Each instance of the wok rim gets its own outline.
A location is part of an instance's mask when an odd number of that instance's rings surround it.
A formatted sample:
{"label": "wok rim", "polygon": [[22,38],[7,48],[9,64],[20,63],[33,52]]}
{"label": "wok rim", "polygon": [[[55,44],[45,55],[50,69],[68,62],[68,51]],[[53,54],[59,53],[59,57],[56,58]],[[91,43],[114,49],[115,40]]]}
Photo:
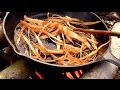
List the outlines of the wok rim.
{"label": "wok rim", "polygon": [[[11,12],[6,12],[6,14],[3,20],[3,26],[2,24],[3,28],[2,26],[4,34],[11,47],[12,47],[14,52],[20,56],[24,57],[39,63],[42,64],[54,67],[67,68],[76,68],[86,66],[97,62],[102,61],[99,59],[101,58],[106,54],[110,46],[110,42],[106,50],[100,57],[100,58],[98,58],[94,61],[89,62],[84,64],[78,65],[72,66],[74,65],[65,65],[67,66],[63,65],[60,65],[47,63],[39,60],[34,59],[28,56],[18,52],[17,50],[16,52],[15,45],[14,46],[8,37],[6,33],[5,26],[5,22],[8,20],[6,19],[7,17],[10,13]],[[108,29],[108,27],[104,22],[98,15],[93,12],[88,12],[90,13],[100,20],[105,27],[107,31]]]}

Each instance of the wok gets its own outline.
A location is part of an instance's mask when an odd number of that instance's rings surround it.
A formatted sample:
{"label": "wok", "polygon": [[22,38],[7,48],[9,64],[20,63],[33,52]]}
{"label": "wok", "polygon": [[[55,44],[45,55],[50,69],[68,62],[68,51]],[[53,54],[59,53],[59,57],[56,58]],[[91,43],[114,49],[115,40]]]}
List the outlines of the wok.
{"label": "wok", "polygon": [[[7,12],[4,18],[3,23],[3,30],[6,38],[9,43],[13,49],[13,50],[15,53],[16,54],[22,58],[31,65],[35,65],[32,67],[36,67],[40,68],[38,67],[48,68],[54,70],[61,70],[65,71],[68,70],[66,71],[76,70],[84,67],[85,66],[91,65],[97,63],[97,62],[106,61],[113,63],[118,66],[120,66],[120,61],[115,56],[111,54],[110,48],[110,44],[107,46],[102,50],[103,54],[98,59],[85,64],[74,66],[67,66],[52,64],[43,62],[32,58],[21,53],[20,52],[18,48],[16,47],[14,39],[14,31],[16,26],[19,22],[19,21],[23,19],[24,15],[27,15],[29,17],[41,19],[46,18],[47,14],[47,12]],[[97,20],[101,21],[101,22],[95,25],[90,26],[90,28],[92,28],[102,30],[107,30],[108,28],[104,22],[94,13],[92,12],[52,12],[50,13],[54,13],[62,15],[66,15],[71,17],[78,18],[85,21],[99,21]],[[111,38],[108,36],[102,35],[98,35],[97,38],[98,42],[102,44],[109,40]],[[48,45],[51,47],[52,47],[52,45]],[[48,42],[47,44],[49,44]]]}

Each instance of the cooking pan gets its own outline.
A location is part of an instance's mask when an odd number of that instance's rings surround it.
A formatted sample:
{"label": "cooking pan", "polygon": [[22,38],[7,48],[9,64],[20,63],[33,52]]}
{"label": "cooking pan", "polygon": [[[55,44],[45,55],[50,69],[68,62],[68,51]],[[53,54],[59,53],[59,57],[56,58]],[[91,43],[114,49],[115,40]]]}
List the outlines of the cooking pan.
{"label": "cooking pan", "polygon": [[[7,12],[4,18],[3,23],[3,30],[6,38],[9,43],[13,49],[13,50],[15,53],[16,54],[22,58],[24,58],[24,60],[33,65],[35,66],[33,67],[46,67],[50,69],[50,68],[53,69],[66,71],[65,70],[69,71],[74,70],[76,70],[82,68],[82,67],[97,63],[103,61],[107,61],[113,63],[118,66],[120,66],[120,61],[116,57],[111,54],[110,46],[111,44],[107,45],[109,46],[104,47],[103,52],[103,54],[98,59],[85,64],[74,66],[67,66],[52,64],[43,62],[32,58],[21,53],[20,52],[18,48],[16,47],[14,39],[14,31],[16,26],[19,22],[19,21],[23,19],[24,15],[27,15],[29,17],[41,19],[46,18],[47,14],[47,12]],[[102,30],[107,30],[108,28],[105,23],[101,20],[102,19],[95,14],[96,13],[90,12],[50,12],[53,13],[59,14],[64,16],[66,15],[71,17],[78,18],[85,21],[101,21],[101,22],[95,25],[91,25],[90,28],[92,28]],[[110,36],[100,35],[98,35],[97,38],[98,42],[102,44],[106,42],[110,39]],[[52,45],[48,45],[51,47],[52,47]]]}

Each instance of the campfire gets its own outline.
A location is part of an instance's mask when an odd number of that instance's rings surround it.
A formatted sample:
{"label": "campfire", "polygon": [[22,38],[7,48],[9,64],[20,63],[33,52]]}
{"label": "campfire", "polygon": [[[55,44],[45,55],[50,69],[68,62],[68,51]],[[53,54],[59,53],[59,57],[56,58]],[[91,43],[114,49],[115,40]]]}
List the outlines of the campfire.
{"label": "campfire", "polygon": [[[1,57],[0,62],[0,79],[79,79],[84,78],[82,79],[86,78],[92,74],[91,78],[97,78],[97,76],[92,75],[93,74],[97,71],[98,73],[96,75],[101,73],[99,72],[102,68],[106,67],[106,69],[109,69],[105,66],[108,65],[109,67],[108,63],[106,63],[88,66],[89,67],[82,68],[79,70],[74,71],[70,72],[48,72],[50,71],[45,72],[42,70],[41,72],[39,69],[31,67],[31,66],[18,56],[15,54],[11,47],[5,40],[6,40],[3,34],[2,27],[2,21],[5,14],[1,12],[0,15],[1,20],[0,23],[0,59]],[[104,19],[105,22],[109,28],[110,30],[116,22],[118,22],[120,18],[118,13],[114,12],[110,13],[112,12],[107,13],[105,12],[96,12],[96,14],[97,14],[103,19]],[[110,69],[111,67],[111,72],[109,72],[107,73],[111,73],[110,75],[106,76],[106,78],[110,78],[114,76],[111,76],[115,74],[112,74],[113,72],[114,71],[118,69],[116,66],[114,69],[111,66]],[[102,78],[106,75],[104,75],[98,76]],[[91,73],[90,71],[91,69]],[[103,71],[104,73],[104,70]]]}

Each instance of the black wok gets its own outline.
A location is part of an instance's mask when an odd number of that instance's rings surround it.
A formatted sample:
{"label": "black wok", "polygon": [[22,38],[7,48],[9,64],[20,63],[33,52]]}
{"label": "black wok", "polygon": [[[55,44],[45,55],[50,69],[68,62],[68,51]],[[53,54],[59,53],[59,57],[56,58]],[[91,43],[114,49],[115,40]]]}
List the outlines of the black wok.
{"label": "black wok", "polygon": [[[54,70],[54,69],[59,70],[64,70],[62,71],[68,70],[66,71],[76,70],[88,65],[94,64],[101,61],[108,61],[113,63],[118,66],[120,66],[120,61],[115,57],[111,54],[110,49],[110,44],[104,48],[103,53],[100,58],[99,58],[96,60],[90,62],[83,65],[73,66],[66,66],[53,64],[47,63],[33,59],[28,56],[25,55],[21,53],[20,52],[16,46],[15,44],[14,37],[14,32],[16,25],[20,22],[18,21],[22,20],[24,15],[28,15],[26,16],[36,18],[42,19],[47,17],[46,16],[47,12],[7,12],[5,18],[4,16],[3,25],[3,30],[6,38],[9,43],[12,47],[15,53],[26,61],[32,65],[34,65],[34,67],[45,67],[50,69],[50,68]],[[66,15],[72,17],[81,19],[85,21],[96,21],[100,20],[102,22],[100,23],[95,25],[89,26],[92,28],[102,30],[106,30],[108,29],[106,25],[95,13],[91,12],[52,12],[55,13],[63,15]],[[97,38],[98,42],[102,44],[109,40],[111,38],[108,36],[101,35],[97,36]]]}

